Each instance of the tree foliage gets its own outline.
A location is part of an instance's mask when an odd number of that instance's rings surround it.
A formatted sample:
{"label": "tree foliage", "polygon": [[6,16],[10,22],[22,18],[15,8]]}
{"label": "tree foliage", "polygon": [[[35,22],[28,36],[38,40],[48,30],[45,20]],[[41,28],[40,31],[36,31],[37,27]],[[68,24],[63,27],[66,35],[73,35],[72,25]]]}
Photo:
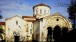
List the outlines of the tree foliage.
{"label": "tree foliage", "polygon": [[2,15],[0,15],[0,19],[2,19]]}
{"label": "tree foliage", "polygon": [[72,4],[72,5],[68,7],[69,18],[71,19],[75,19],[74,18],[76,14],[75,15],[76,11],[76,4]]}
{"label": "tree foliage", "polygon": [[69,17],[73,22],[72,21],[73,25],[73,28],[76,28],[76,21],[75,23],[76,19],[76,1],[73,1],[69,7],[68,8]]}
{"label": "tree foliage", "polygon": [[2,19],[3,18],[1,14],[1,9],[0,11],[0,19]]}
{"label": "tree foliage", "polygon": [[2,34],[4,30],[3,31],[2,26],[0,26],[0,34]]}

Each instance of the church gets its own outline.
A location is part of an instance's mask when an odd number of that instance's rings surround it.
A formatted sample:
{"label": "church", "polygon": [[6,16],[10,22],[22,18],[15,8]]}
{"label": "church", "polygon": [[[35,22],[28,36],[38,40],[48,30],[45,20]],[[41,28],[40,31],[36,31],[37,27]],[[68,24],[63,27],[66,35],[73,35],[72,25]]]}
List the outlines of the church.
{"label": "church", "polygon": [[69,20],[68,18],[67,20],[67,18],[63,16],[59,13],[58,12],[53,14],[50,13],[51,7],[45,4],[41,3],[39,4],[34,6],[33,9],[33,16],[25,16],[19,17],[18,15],[8,18],[6,18],[5,22],[0,22],[0,25],[3,26],[5,33],[5,35],[3,35],[3,39],[6,39],[6,42],[12,42],[13,41],[14,42],[15,40],[24,41],[29,41],[33,40],[42,41],[47,41],[48,35],[47,37],[48,33],[49,29],[51,34],[52,40],[54,40],[53,37],[53,32],[56,27],[59,27],[61,31],[65,26],[67,30],[68,28],[68,31],[72,30],[72,24]]}

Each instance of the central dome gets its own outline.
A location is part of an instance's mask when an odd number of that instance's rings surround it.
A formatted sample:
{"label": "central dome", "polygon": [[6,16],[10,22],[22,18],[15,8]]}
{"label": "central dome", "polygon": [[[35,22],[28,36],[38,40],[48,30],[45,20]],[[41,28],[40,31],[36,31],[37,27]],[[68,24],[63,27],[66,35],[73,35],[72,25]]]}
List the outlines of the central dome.
{"label": "central dome", "polygon": [[42,3],[41,3],[37,5],[36,4],[33,8],[33,11],[34,15],[32,16],[36,16],[36,14],[41,15],[41,16],[46,14],[50,14],[50,8],[51,10],[50,6],[46,5]]}
{"label": "central dome", "polygon": [[34,7],[41,6],[46,6],[50,8],[51,8],[51,7],[43,3],[41,3],[36,5],[32,8],[34,9]]}

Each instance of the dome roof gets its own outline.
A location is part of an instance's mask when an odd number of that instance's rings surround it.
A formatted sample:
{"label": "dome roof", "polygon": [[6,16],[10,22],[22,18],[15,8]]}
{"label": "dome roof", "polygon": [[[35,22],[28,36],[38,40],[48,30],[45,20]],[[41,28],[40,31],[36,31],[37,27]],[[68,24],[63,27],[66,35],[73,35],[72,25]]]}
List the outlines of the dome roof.
{"label": "dome roof", "polygon": [[33,9],[38,6],[47,6],[47,7],[51,8],[51,7],[42,3],[39,4],[34,6]]}

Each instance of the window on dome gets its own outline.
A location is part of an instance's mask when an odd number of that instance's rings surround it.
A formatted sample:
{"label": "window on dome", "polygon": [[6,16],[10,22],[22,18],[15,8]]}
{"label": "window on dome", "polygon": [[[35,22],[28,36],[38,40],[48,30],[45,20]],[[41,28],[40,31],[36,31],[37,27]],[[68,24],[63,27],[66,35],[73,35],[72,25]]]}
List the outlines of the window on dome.
{"label": "window on dome", "polygon": [[18,25],[18,21],[16,21],[16,25]]}
{"label": "window on dome", "polygon": [[44,10],[44,14],[46,14],[46,10]]}
{"label": "window on dome", "polygon": [[38,10],[36,10],[36,14],[38,14]]}
{"label": "window on dome", "polygon": [[49,9],[48,12],[49,14]]}
{"label": "window on dome", "polygon": [[42,10],[40,8],[40,14],[42,14]]}
{"label": "window on dome", "polygon": [[30,34],[32,34],[32,29],[30,29]]}

